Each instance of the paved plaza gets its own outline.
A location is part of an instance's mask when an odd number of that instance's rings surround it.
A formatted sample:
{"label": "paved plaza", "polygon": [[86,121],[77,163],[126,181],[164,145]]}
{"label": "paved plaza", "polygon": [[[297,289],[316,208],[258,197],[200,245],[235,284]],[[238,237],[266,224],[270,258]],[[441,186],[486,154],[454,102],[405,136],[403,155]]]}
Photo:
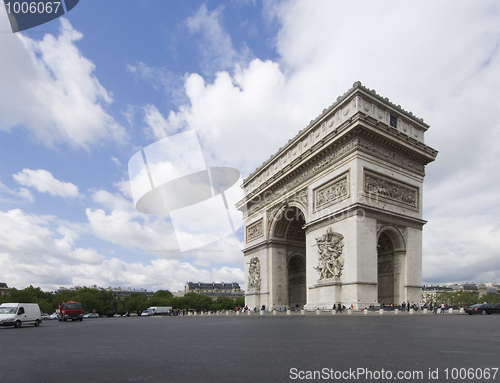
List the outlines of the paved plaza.
{"label": "paved plaza", "polygon": [[[483,379],[452,379],[452,373],[459,377],[460,370],[471,369],[477,374],[499,367],[500,315],[472,316],[462,314],[420,315],[370,314],[308,315],[213,315],[174,317],[88,319],[81,322],[45,321],[40,327],[0,328],[0,382],[116,382],[287,382],[300,380],[322,373],[321,379],[307,381],[369,381],[366,374],[372,374],[372,381],[386,381],[380,374],[392,373],[392,381],[487,381]],[[496,376],[488,381],[500,381],[500,377]],[[402,374],[403,379],[395,379],[398,372]]]}

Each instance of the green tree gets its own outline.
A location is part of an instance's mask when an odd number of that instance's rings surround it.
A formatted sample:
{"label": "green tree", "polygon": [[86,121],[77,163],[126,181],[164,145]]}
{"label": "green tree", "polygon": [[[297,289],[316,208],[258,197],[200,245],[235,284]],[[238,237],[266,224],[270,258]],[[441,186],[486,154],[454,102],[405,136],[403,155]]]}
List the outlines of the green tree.
{"label": "green tree", "polygon": [[460,307],[466,307],[478,302],[478,294],[473,293],[455,292],[447,292],[439,294],[436,298],[436,301],[438,304],[443,303],[449,306]]}
{"label": "green tree", "polygon": [[209,297],[201,294],[197,294],[193,292],[191,292],[184,295],[184,297],[180,298],[179,305],[181,309],[193,309],[198,311],[201,310],[210,310],[212,303],[212,299]]}
{"label": "green tree", "polygon": [[54,297],[52,293],[44,292],[38,287],[34,288],[31,284],[30,286],[22,290],[18,290],[14,288],[3,298],[2,303],[6,302],[25,303],[36,303],[39,305],[41,312],[49,313],[53,312],[54,305],[53,301]]}
{"label": "green tree", "polygon": [[243,297],[239,297],[235,299],[235,303],[236,307],[244,307],[245,305],[245,298]]}
{"label": "green tree", "polygon": [[155,292],[149,300],[149,305],[152,306],[172,306],[172,301],[173,295],[170,291],[166,290],[159,290]]}
{"label": "green tree", "polygon": [[234,310],[236,306],[235,299],[227,296],[219,296],[212,305],[212,309],[215,311],[228,310]]}
{"label": "green tree", "polygon": [[128,312],[135,312],[139,313],[145,310],[150,306],[149,303],[148,298],[145,294],[141,293],[131,293],[130,295],[124,298],[123,303],[123,309]]}

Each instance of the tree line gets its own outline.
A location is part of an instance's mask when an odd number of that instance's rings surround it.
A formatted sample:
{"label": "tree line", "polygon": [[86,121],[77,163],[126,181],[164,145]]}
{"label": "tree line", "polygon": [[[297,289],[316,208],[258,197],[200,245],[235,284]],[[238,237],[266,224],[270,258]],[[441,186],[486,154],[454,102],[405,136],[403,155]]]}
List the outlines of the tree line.
{"label": "tree line", "polygon": [[427,302],[434,305],[443,303],[448,306],[453,307],[465,307],[470,306],[477,303],[488,303],[495,304],[500,303],[500,295],[496,294],[488,294],[480,296],[476,293],[454,292],[445,292],[437,295],[435,298],[428,296]]}
{"label": "tree line", "polygon": [[19,303],[37,303],[42,312],[49,314],[54,312],[59,303],[71,300],[81,302],[84,312],[94,312],[106,315],[117,313],[121,314],[128,313],[140,313],[152,306],[170,306],[174,309],[190,309],[198,311],[207,311],[234,310],[237,306],[244,307],[244,297],[235,298],[222,295],[213,301],[211,297],[191,292],[186,294],[182,297],[174,297],[169,290],[159,290],[148,296],[142,293],[134,292],[124,298],[116,296],[113,292],[101,289],[83,288],[76,290],[61,290],[55,293],[42,291],[39,287],[30,286],[22,290],[12,289],[4,296],[0,296],[0,303],[14,302]]}

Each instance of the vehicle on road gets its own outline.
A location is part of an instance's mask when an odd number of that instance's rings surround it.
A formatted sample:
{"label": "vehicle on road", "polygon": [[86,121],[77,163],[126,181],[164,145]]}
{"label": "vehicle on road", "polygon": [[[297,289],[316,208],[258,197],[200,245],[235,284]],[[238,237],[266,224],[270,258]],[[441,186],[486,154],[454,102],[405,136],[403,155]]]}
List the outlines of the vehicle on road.
{"label": "vehicle on road", "polygon": [[55,320],[58,319],[58,313],[55,312],[49,316],[50,321],[51,320]]}
{"label": "vehicle on road", "polygon": [[141,316],[146,316],[163,315],[167,315],[172,309],[172,307],[158,306],[152,306],[154,307],[150,307],[146,310],[142,312]]}
{"label": "vehicle on road", "polygon": [[492,304],[485,303],[481,304],[477,304],[470,306],[465,309],[465,312],[469,314],[469,315],[478,314],[486,314],[488,315],[494,313],[500,313],[500,304]]}
{"label": "vehicle on road", "polygon": [[68,319],[83,321],[83,311],[81,303],[73,300],[67,302],[63,302],[58,305],[58,309],[55,310],[58,314],[58,321],[67,321]]}
{"label": "vehicle on road", "polygon": [[42,320],[50,320],[50,316],[48,314],[44,313],[42,313],[41,316]]}
{"label": "vehicle on road", "polygon": [[99,314],[95,313],[88,313],[83,316],[84,319],[96,318],[99,318]]}
{"label": "vehicle on road", "polygon": [[13,326],[18,328],[25,324],[32,324],[35,326],[39,326],[42,321],[41,313],[38,304],[34,303],[4,303],[0,305],[0,325],[7,326]]}

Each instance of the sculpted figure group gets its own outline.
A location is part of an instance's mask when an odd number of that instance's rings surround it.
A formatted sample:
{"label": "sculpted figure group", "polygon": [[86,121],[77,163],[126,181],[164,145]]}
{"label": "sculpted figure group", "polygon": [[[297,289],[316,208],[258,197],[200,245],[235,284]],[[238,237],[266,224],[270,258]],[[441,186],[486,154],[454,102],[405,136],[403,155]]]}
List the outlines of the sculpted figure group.
{"label": "sculpted figure group", "polygon": [[343,245],[340,243],[343,237],[340,233],[334,232],[330,227],[325,234],[318,238],[315,238],[317,243],[319,256],[318,266],[314,268],[320,273],[320,280],[332,278],[341,276],[344,264],[344,261],[342,255],[342,251]]}

